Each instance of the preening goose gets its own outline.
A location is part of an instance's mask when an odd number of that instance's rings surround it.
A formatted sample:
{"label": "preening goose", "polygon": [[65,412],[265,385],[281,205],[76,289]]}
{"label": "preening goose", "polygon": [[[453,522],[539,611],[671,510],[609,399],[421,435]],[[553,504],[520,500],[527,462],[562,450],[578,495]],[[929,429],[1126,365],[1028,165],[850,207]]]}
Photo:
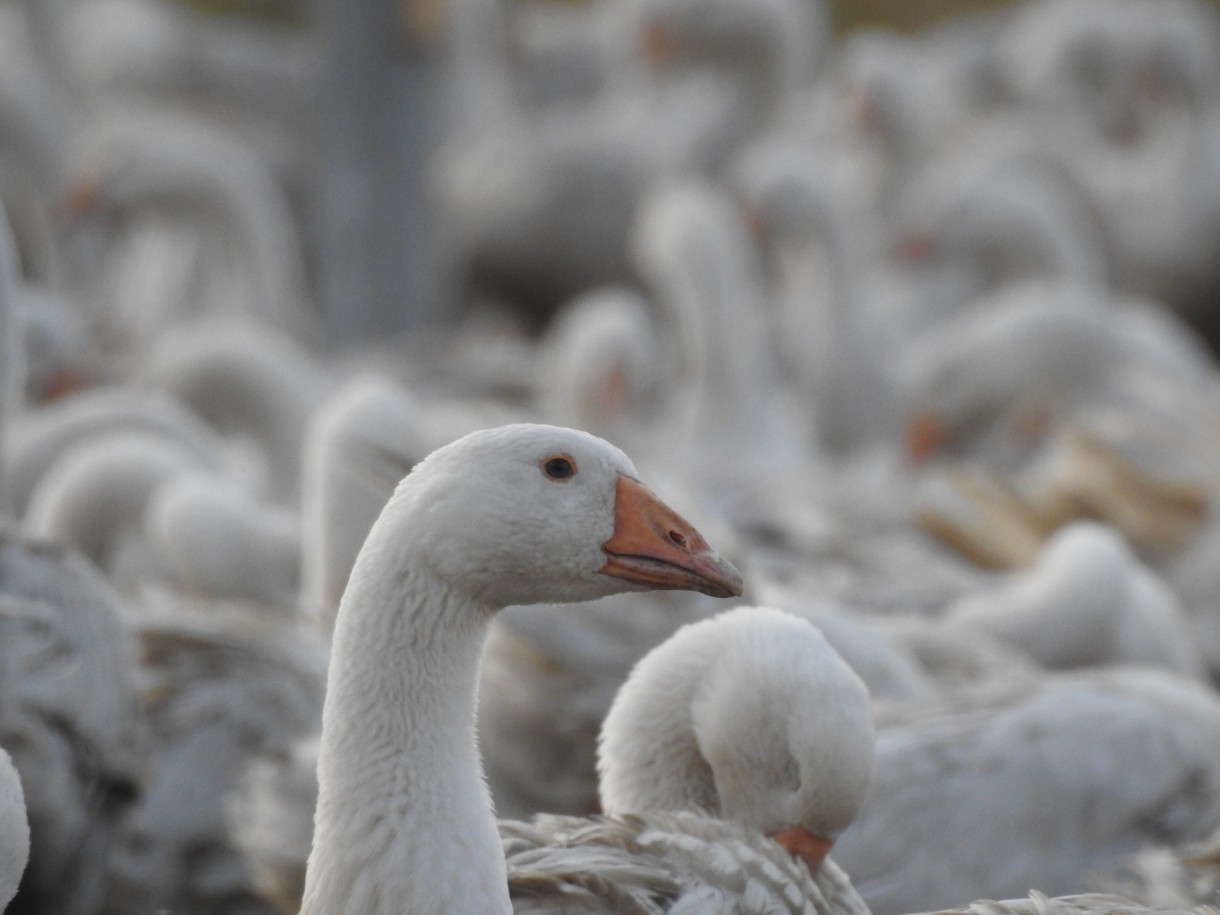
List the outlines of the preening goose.
{"label": "preening goose", "polygon": [[[639,483],[631,460],[611,446],[584,433],[547,426],[514,425],[472,434],[426,457],[400,484],[359,554],[337,617],[319,757],[319,797],[302,913],[511,912],[505,861],[484,785],[474,739],[475,690],[483,641],[494,610],[511,603],[584,600],[640,588],[681,588],[727,597],[741,591],[740,577],[692,529]],[[594,882],[615,893],[612,872],[569,880],[569,905]],[[607,911],[612,901],[593,899],[590,911]],[[697,829],[686,844],[698,844]]]}
{"label": "preening goose", "polygon": [[808,848],[824,852],[854,817],[863,801],[871,778],[874,737],[869,694],[863,682],[811,623],[775,608],[745,606],[683,627],[639,662],[618,693],[603,726],[599,744],[600,797],[603,809],[613,815],[662,810],[690,810],[723,817],[767,833],[803,833]]}
{"label": "preening goose", "polygon": [[[501,824],[516,912],[570,911],[573,899],[616,911],[659,912],[671,911],[812,911],[844,915],[867,911],[843,872],[824,857],[838,834],[854,817],[869,783],[873,742],[869,697],[861,681],[810,623],[773,608],[746,606],[685,626],[641,660],[619,692],[603,727],[599,762],[603,807],[613,817],[593,820],[543,815],[531,823]],[[615,868],[617,901],[596,887],[598,862]],[[674,871],[672,860],[683,861],[688,870]]]}

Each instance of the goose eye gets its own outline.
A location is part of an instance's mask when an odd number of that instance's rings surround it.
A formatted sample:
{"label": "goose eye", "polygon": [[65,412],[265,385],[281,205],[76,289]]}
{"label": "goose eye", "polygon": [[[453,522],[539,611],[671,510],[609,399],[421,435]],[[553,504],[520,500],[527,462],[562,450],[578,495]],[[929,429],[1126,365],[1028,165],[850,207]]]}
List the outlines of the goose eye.
{"label": "goose eye", "polygon": [[542,467],[546,476],[553,480],[565,480],[575,475],[576,469],[574,461],[569,457],[560,455],[551,457],[544,461]]}

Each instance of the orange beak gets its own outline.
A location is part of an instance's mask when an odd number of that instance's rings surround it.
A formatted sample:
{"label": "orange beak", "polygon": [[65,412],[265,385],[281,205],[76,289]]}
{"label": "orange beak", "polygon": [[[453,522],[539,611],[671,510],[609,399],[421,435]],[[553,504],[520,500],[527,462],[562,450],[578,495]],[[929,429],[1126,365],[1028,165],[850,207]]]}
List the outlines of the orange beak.
{"label": "orange beak", "polygon": [[664,69],[677,57],[680,50],[680,43],[671,30],[663,25],[653,23],[646,26],[643,31],[642,40],[646,60],[655,69]]}
{"label": "orange beak", "polygon": [[601,546],[608,559],[598,572],[657,589],[691,590],[717,597],[741,596],[742,580],[738,571],[714,551],[697,531],[640,482],[621,475],[617,482],[615,500],[615,525],[612,537]]}
{"label": "orange beak", "polygon": [[900,262],[914,265],[928,262],[937,255],[938,245],[935,237],[930,234],[911,234],[900,239],[894,247],[894,258]]}
{"label": "orange beak", "polygon": [[815,835],[803,826],[793,826],[770,834],[769,837],[794,856],[804,861],[811,874],[816,877],[835,840]]}
{"label": "orange beak", "polygon": [[101,191],[97,182],[91,178],[83,178],[75,183],[68,192],[65,203],[68,214],[75,218],[81,218],[97,209],[101,200]]}
{"label": "orange beak", "polygon": [[943,450],[949,442],[949,428],[943,419],[931,412],[922,412],[911,418],[906,430],[906,447],[908,458],[913,464],[919,465],[923,464]]}
{"label": "orange beak", "polygon": [[69,368],[59,368],[48,379],[43,391],[43,402],[50,403],[69,396],[86,387],[86,382],[84,378]]}

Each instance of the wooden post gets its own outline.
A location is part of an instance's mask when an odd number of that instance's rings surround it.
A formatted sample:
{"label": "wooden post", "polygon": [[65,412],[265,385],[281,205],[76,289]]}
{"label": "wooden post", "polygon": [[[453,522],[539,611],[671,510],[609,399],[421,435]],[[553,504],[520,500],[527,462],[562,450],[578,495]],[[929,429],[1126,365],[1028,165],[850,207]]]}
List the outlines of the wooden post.
{"label": "wooden post", "polygon": [[436,25],[404,5],[404,0],[316,0],[316,29],[323,47],[324,64],[318,101],[319,169],[313,221],[319,258],[317,280],[326,335],[332,344],[351,343],[443,320],[446,311],[439,297],[438,273],[424,191],[424,166],[436,143],[441,122],[440,53]]}

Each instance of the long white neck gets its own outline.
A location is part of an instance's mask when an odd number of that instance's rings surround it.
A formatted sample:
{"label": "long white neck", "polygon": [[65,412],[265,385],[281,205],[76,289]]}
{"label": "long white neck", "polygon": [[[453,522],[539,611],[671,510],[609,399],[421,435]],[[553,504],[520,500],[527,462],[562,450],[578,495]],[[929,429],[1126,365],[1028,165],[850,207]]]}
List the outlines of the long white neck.
{"label": "long white neck", "polygon": [[[340,609],[334,635],[318,768],[319,790],[313,847],[308,866],[302,915],[477,915],[511,912],[503,853],[476,746],[475,709],[480,660],[493,609],[447,590],[437,579],[411,566],[409,541],[377,536],[377,526],[356,565]],[[378,568],[410,569],[402,576],[376,574]]]}

